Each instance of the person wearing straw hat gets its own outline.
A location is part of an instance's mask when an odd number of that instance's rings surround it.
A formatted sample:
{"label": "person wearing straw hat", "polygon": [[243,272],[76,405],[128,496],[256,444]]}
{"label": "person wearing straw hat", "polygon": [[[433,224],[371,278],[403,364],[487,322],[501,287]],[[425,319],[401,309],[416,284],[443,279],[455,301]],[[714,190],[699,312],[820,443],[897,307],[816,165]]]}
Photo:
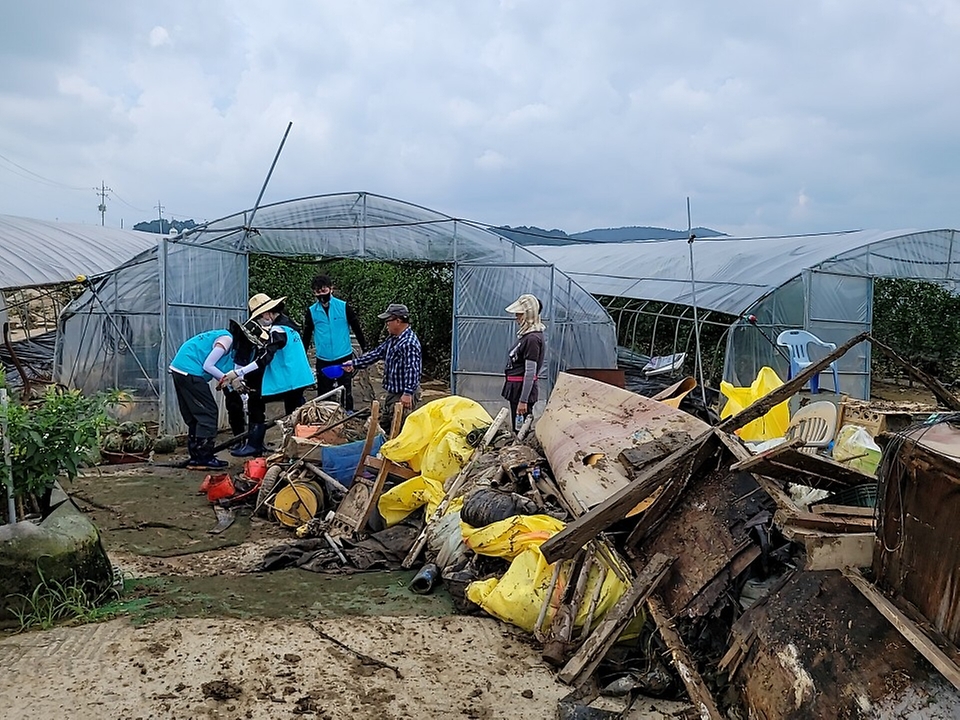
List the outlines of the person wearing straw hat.
{"label": "person wearing straw hat", "polygon": [[406,305],[392,302],[378,317],[384,321],[388,334],[387,339],[377,347],[352,361],[343,363],[343,368],[347,373],[369,366],[382,359],[384,363],[383,388],[387,394],[381,408],[380,425],[385,431],[389,432],[395,404],[399,402],[403,407],[403,419],[418,406],[421,395],[420,384],[422,372],[422,352],[420,343],[410,324],[410,314]]}
{"label": "person wearing straw hat", "polygon": [[539,300],[532,294],[523,294],[513,303],[506,307],[506,312],[514,314],[518,328],[517,339],[508,352],[502,397],[509,402],[512,418],[527,417],[532,414],[532,410],[538,398],[538,376],[544,364],[544,333],[545,327],[540,316],[542,306]]}
{"label": "person wearing straw hat", "polygon": [[259,293],[250,298],[248,305],[250,316],[246,326],[260,329],[264,335],[263,347],[252,361],[227,373],[228,383],[231,375],[243,379],[253,391],[247,400],[250,431],[245,445],[230,452],[237,457],[246,457],[263,454],[266,428],[266,402],[283,401],[285,414],[289,415],[304,402],[303,389],[314,383],[314,376],[298,329],[293,321],[282,312],[286,296],[275,299],[264,293]]}
{"label": "person wearing straw hat", "polygon": [[352,376],[348,373],[337,379],[327,377],[323,371],[324,367],[341,365],[353,357],[353,348],[350,335],[352,329],[363,354],[368,348],[359,318],[351,305],[333,295],[333,282],[328,275],[318,275],[312,279],[311,285],[316,301],[306,311],[303,329],[303,337],[307,347],[313,342],[316,358],[317,396],[322,395],[332,390],[338,382],[343,389],[342,404],[347,413],[354,411],[354,401],[352,391]]}
{"label": "person wearing straw hat", "polygon": [[180,411],[188,430],[187,446],[189,455],[187,467],[191,469],[216,470],[226,467],[227,462],[217,457],[213,452],[218,426],[219,409],[210,386],[210,381],[216,379],[220,388],[239,382],[236,375],[227,379],[234,362],[234,350],[235,338],[230,330],[211,330],[191,337],[181,345],[169,366]]}

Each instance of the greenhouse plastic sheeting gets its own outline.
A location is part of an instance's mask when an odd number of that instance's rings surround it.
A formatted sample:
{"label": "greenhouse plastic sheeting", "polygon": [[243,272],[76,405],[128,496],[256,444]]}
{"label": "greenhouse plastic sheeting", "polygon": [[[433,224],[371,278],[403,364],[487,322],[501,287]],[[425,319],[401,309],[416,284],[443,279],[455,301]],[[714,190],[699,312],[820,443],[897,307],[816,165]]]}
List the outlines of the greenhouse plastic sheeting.
{"label": "greenhouse plastic sheeting", "polygon": [[[733,316],[726,347],[723,379],[737,386],[748,386],[762,367],[769,366],[785,377],[788,363],[775,345],[775,338],[784,329],[802,328],[838,346],[870,327],[874,277],[904,278],[935,282],[956,293],[960,285],[960,250],[955,229],[920,231],[886,231],[866,230],[814,235],[743,238],[721,237],[697,238],[692,245],[693,265],[691,273],[691,247],[686,239],[653,240],[559,246],[534,246],[529,248],[593,294],[692,305],[695,291],[697,307]],[[841,392],[860,398],[870,397],[870,344],[862,342],[838,361]],[[748,313],[756,316],[756,325],[747,322]],[[831,379],[824,388],[832,392]]]}
{"label": "greenhouse plastic sheeting", "polygon": [[547,330],[547,365],[543,376],[541,397],[545,399],[558,371],[578,367],[609,368],[616,367],[616,334],[612,319],[592,296],[536,254],[487,229],[414,205],[367,193],[348,193],[293,200],[234,215],[163,240],[161,247],[134,258],[68,306],[62,318],[55,370],[56,380],[94,390],[122,385],[135,391],[128,411],[138,419],[159,419],[165,432],[183,432],[167,367],[180,344],[190,336],[244,317],[247,294],[247,254],[418,261],[453,265],[455,277],[451,382],[453,392],[475,399],[493,412],[504,404],[500,397],[506,353],[515,335],[514,320],[504,309],[520,294],[533,291],[543,301]]}

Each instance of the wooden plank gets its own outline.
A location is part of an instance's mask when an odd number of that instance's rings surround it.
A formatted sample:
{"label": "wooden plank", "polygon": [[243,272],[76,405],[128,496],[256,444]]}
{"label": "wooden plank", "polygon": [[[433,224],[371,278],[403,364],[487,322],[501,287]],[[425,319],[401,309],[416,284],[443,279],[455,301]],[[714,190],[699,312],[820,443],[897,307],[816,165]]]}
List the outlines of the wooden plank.
{"label": "wooden plank", "polygon": [[368,467],[378,470],[382,467],[385,462],[388,466],[388,476],[398,477],[405,480],[417,477],[420,473],[411,469],[380,457],[368,457],[365,464]]}
{"label": "wooden plank", "polygon": [[878,482],[876,477],[844,465],[824,456],[807,454],[796,449],[788,449],[774,459],[762,458],[757,460],[750,469],[754,472],[835,492],[859,485]]}
{"label": "wooden plank", "polygon": [[806,528],[828,532],[840,533],[849,532],[860,533],[872,531],[874,527],[874,518],[826,516],[808,512],[802,512],[788,516],[778,511],[774,518],[774,523],[783,528],[787,526]]}
{"label": "wooden plank", "polygon": [[960,691],[960,667],[921,631],[919,627],[895,606],[855,569],[848,568],[843,570],[844,575],[904,637],[919,652]]}
{"label": "wooden plank", "polygon": [[559,672],[558,677],[563,683],[580,685],[590,677],[603,658],[635,615],[637,610],[656,588],[667,573],[675,558],[658,553],[650,561],[616,603],[608,612],[580,648]]}
{"label": "wooden plank", "polygon": [[806,442],[801,438],[794,438],[781,444],[757,454],[737,462],[730,466],[730,471],[748,470],[755,466],[760,464],[767,460],[773,459],[790,450],[804,446]]}
{"label": "wooden plank", "polygon": [[804,569],[808,571],[834,570],[849,567],[872,567],[874,546],[876,538],[875,533],[847,533],[839,534],[811,531],[806,533],[796,533],[793,539],[804,543],[806,554]]}
{"label": "wooden plank", "polygon": [[641,517],[628,537],[626,545],[631,548],[635,548],[659,526],[674,507],[689,484],[692,477],[705,462],[707,458],[713,455],[718,444],[714,437],[700,446],[698,453],[693,459],[689,470],[679,474],[669,481],[649,507],[645,509]]}
{"label": "wooden plank", "polygon": [[[656,489],[669,480],[674,473],[692,459],[701,455],[700,450],[707,443],[712,441],[714,435],[713,430],[709,429],[693,440],[690,444],[675,451],[640,474],[635,481],[622,488],[595,507],[569,524],[562,530],[541,545],[540,551],[550,563],[571,557],[585,544],[614,523],[624,518],[629,511],[652,494]],[[694,467],[691,472],[695,472],[700,468]]]}
{"label": "wooden plank", "polygon": [[656,596],[652,596],[647,599],[647,606],[664,642],[670,650],[673,662],[681,678],[690,698],[702,720],[723,720],[724,716],[720,714],[713,697],[699,673],[693,660],[683,641],[669,617],[662,600]]}
{"label": "wooden plank", "polygon": [[869,340],[873,346],[902,366],[910,375],[925,385],[932,391],[936,398],[948,408],[954,411],[960,411],[960,400],[943,385],[940,381],[918,369],[882,342],[871,336]]}
{"label": "wooden plank", "polygon": [[[761,487],[775,502],[780,510],[789,516],[803,511],[793,500],[775,481],[757,474],[751,475]],[[743,460],[752,456],[739,438],[723,431],[717,430],[716,434],[720,441],[731,453],[734,457]]]}
{"label": "wooden plank", "polygon": [[833,362],[859,343],[869,339],[869,333],[863,332],[848,341],[825,357],[806,368],[795,377],[758,400],[740,412],[721,421],[716,427],[721,430],[731,432],[764,415],[777,405],[786,400],[802,389],[808,380],[829,366]]}
{"label": "wooden plank", "polygon": [[822,503],[811,506],[811,511],[817,514],[826,515],[857,516],[873,518],[876,512],[875,508]]}

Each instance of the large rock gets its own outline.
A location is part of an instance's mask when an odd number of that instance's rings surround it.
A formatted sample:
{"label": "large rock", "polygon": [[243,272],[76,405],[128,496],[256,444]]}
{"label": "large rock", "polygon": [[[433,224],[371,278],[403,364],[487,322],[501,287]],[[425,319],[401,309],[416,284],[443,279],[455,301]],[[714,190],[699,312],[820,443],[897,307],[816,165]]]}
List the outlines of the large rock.
{"label": "large rock", "polygon": [[44,580],[49,586],[55,583],[81,585],[90,597],[100,596],[112,583],[112,567],[101,542],[99,531],[57,486],[52,499],[54,504],[62,500],[58,507],[38,525],[29,521],[0,526],[0,575],[3,579],[3,590],[0,596],[0,625],[9,625],[16,622],[14,610],[24,607],[26,600]]}

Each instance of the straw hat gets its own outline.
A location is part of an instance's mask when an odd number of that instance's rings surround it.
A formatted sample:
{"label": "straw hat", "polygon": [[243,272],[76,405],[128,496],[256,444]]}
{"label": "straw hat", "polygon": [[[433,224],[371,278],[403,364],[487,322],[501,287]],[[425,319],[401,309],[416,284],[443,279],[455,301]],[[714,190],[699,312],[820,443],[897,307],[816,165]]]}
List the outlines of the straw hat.
{"label": "straw hat", "polygon": [[250,312],[251,318],[255,318],[265,312],[271,311],[284,303],[286,296],[281,297],[277,299],[271,299],[266,293],[258,293],[251,297],[248,303],[248,307]]}

